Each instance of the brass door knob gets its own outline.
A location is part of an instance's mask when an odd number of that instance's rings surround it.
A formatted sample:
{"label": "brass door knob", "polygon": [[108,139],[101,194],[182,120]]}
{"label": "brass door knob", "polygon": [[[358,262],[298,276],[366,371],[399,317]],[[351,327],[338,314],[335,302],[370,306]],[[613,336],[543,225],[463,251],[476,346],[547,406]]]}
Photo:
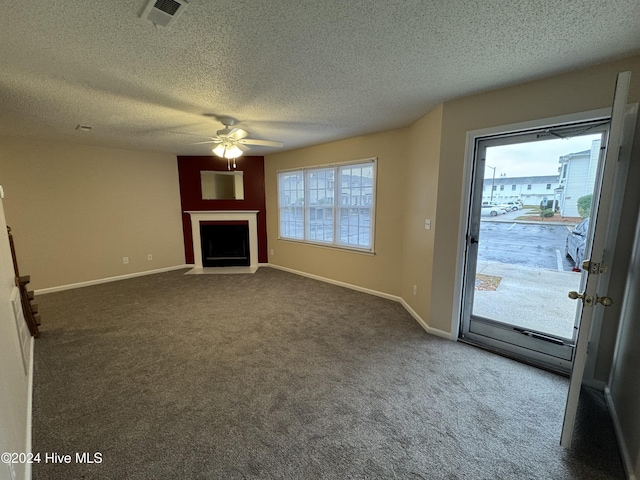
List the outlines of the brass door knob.
{"label": "brass door knob", "polygon": [[569,298],[574,300],[581,299],[585,305],[589,306],[593,306],[595,303],[599,303],[606,307],[613,304],[613,300],[609,297],[595,297],[595,302],[593,297],[584,293],[579,293],[575,291],[571,291],[567,294]]}
{"label": "brass door knob", "polygon": [[604,306],[606,307],[611,305],[613,304],[613,300],[609,297],[597,297],[596,299],[596,303],[600,303]]}
{"label": "brass door knob", "polygon": [[568,294],[568,298],[576,300],[576,299],[580,299],[582,300],[584,305],[588,306],[592,306],[593,304],[593,297],[584,293],[579,293],[575,291],[570,291]]}

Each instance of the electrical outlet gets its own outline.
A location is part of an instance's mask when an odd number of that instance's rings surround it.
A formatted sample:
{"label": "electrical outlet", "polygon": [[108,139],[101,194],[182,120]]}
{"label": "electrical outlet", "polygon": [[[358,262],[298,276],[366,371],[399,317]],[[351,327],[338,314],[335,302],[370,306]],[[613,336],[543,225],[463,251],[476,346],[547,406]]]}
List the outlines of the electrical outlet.
{"label": "electrical outlet", "polygon": [[153,260],[153,256],[152,254],[148,254],[147,257],[148,261],[152,261]]}
{"label": "electrical outlet", "polygon": [[413,295],[417,295],[417,285],[413,285]]}
{"label": "electrical outlet", "polygon": [[123,257],[123,264],[129,264],[129,257]]}
{"label": "electrical outlet", "polygon": [[270,249],[270,255],[273,256],[274,254],[274,249]]}
{"label": "electrical outlet", "polygon": [[430,230],[431,228],[431,220],[429,219],[425,219],[425,223],[424,227],[426,230]]}

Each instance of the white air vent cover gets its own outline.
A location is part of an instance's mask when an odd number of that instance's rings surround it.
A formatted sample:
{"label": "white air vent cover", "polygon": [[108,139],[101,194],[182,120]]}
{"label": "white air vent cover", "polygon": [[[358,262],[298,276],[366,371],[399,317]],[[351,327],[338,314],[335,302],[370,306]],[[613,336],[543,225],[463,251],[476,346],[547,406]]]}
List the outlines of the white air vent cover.
{"label": "white air vent cover", "polygon": [[187,2],[184,0],[150,0],[141,14],[141,18],[147,19],[156,25],[168,28],[172,25],[175,20],[180,16],[187,6]]}

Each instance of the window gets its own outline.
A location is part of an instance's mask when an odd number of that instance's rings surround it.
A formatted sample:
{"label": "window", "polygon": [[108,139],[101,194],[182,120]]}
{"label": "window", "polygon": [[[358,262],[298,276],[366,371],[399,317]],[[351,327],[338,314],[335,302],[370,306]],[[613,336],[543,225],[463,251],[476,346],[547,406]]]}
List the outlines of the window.
{"label": "window", "polygon": [[530,184],[527,185],[527,190],[531,190],[532,189],[532,185]]}
{"label": "window", "polygon": [[500,185],[500,191],[504,191],[504,185]]}
{"label": "window", "polygon": [[278,172],[279,230],[279,238],[339,247],[373,251],[373,227],[375,196],[375,179],[376,167],[375,158],[362,162],[309,168],[293,171]]}
{"label": "window", "polygon": [[492,188],[493,191],[496,191],[497,190],[497,186],[494,185]]}
{"label": "window", "polygon": [[546,187],[547,190],[550,190],[551,188],[551,184],[547,184]]}
{"label": "window", "polygon": [[303,239],[303,224],[304,193],[303,172],[298,171],[296,172],[287,172],[279,175],[278,182],[279,202],[280,236],[288,238]]}
{"label": "window", "polygon": [[512,185],[512,186],[511,190],[514,191],[516,191],[516,185]]}

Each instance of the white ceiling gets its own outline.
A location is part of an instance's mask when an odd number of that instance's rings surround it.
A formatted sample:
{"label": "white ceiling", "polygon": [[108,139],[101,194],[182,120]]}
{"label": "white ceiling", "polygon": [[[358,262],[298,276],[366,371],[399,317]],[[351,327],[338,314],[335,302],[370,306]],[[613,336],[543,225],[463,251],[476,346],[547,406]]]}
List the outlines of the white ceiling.
{"label": "white ceiling", "polygon": [[[640,1],[627,0],[193,0],[170,29],[162,29],[139,17],[147,0],[22,0],[5,2],[0,19],[0,133],[87,144],[157,150],[184,155],[210,155],[210,145],[191,145],[223,127],[213,116],[231,115],[255,138],[283,141],[285,150],[406,126],[440,103],[456,97],[521,82],[640,52]],[[267,154],[275,150],[253,147],[249,154]],[[93,126],[91,133],[75,130],[78,123]]]}

